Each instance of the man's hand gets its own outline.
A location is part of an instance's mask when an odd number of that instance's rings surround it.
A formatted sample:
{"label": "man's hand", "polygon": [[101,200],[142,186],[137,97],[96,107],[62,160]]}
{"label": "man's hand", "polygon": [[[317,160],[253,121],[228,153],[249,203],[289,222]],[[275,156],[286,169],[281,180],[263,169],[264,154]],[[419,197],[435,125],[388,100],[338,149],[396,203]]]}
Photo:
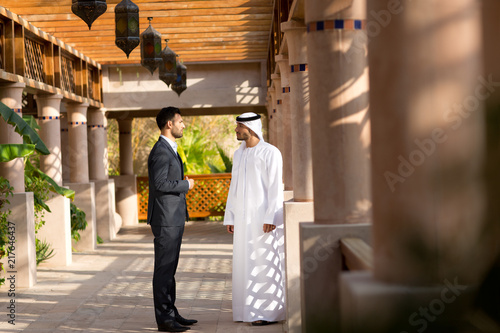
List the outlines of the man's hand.
{"label": "man's hand", "polygon": [[194,186],[195,183],[193,179],[189,179],[186,175],[186,180],[188,180],[189,184],[189,190],[191,190]]}
{"label": "man's hand", "polygon": [[234,233],[234,225],[227,225],[227,231],[232,234]]}
{"label": "man's hand", "polygon": [[264,224],[263,227],[263,231],[266,233],[270,232],[274,230],[275,230],[276,226],[269,224]]}

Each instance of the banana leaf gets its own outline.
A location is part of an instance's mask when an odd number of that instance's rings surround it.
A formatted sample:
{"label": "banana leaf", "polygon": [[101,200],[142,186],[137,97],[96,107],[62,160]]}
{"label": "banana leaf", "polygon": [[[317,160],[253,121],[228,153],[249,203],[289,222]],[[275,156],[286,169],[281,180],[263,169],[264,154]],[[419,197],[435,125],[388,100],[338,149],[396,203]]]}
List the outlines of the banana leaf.
{"label": "banana leaf", "polygon": [[35,118],[31,115],[23,115],[22,118],[32,129],[39,129],[41,128],[38,124]]}
{"label": "banana leaf", "polygon": [[0,103],[0,114],[8,124],[15,126],[15,131],[22,136],[24,140],[35,145],[35,149],[41,154],[46,155],[51,154],[43,142],[34,129],[30,127],[26,121],[14,111],[1,102]]}
{"label": "banana leaf", "polygon": [[59,186],[51,177],[47,175],[39,169],[34,166],[33,165],[28,159],[26,162],[26,166],[25,168],[29,169],[35,174],[42,179],[49,183],[50,185],[49,189],[54,192],[59,194],[72,200],[74,200],[75,191]]}
{"label": "banana leaf", "polygon": [[30,156],[35,150],[35,145],[31,144],[0,144],[0,162],[7,162],[17,158]]}

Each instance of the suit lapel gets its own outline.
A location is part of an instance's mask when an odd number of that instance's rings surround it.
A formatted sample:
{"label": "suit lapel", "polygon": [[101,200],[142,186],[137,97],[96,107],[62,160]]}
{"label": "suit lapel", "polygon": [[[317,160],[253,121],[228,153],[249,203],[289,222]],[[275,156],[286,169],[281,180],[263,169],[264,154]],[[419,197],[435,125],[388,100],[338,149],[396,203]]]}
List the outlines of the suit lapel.
{"label": "suit lapel", "polygon": [[167,149],[172,155],[179,163],[180,169],[181,169],[182,177],[183,179],[183,166],[182,161],[179,155],[175,152],[171,146],[166,140],[161,137],[160,136],[159,140]]}

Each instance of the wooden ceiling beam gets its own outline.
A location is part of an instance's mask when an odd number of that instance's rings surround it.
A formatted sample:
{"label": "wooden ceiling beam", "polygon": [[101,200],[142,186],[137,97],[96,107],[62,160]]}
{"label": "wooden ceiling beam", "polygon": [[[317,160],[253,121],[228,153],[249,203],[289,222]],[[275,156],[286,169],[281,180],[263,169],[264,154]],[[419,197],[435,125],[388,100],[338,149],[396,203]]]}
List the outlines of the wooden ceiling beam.
{"label": "wooden ceiling beam", "polygon": [[[167,10],[176,9],[189,9],[212,8],[243,7],[272,7],[272,0],[237,0],[225,1],[221,0],[191,1],[181,0],[177,1],[173,0],[165,1],[137,0],[132,1],[141,8],[142,6],[157,5],[161,5],[163,9]],[[23,9],[29,10],[30,8],[37,7],[44,8],[44,7],[65,9],[63,8],[71,8],[72,2],[71,0],[53,0],[49,1],[31,0],[25,0],[21,1],[17,0],[2,0],[2,5],[11,11]],[[107,11],[114,10],[114,7],[122,0],[107,0]]]}
{"label": "wooden ceiling beam", "polygon": [[[139,28],[142,33],[148,26],[147,16],[154,17],[152,25],[165,39],[169,39],[168,45],[186,61],[225,61],[250,59],[255,60],[267,58],[273,15],[274,0],[133,0],[140,8]],[[136,63],[140,61],[139,47],[132,52],[129,60],[115,44],[115,28],[114,7],[122,0],[107,0],[108,10],[94,22],[90,31],[85,23],[71,11],[72,0],[2,0],[0,5],[7,8],[42,31],[54,36],[72,48],[101,63]]]}

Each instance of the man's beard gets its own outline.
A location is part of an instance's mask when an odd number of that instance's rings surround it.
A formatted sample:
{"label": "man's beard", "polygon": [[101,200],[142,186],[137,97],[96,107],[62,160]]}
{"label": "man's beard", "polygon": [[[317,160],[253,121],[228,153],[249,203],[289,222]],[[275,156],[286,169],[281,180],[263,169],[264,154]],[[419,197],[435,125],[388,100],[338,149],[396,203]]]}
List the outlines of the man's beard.
{"label": "man's beard", "polygon": [[246,141],[249,137],[250,136],[243,134],[238,135],[240,136],[236,135],[238,141]]}
{"label": "man's beard", "polygon": [[177,139],[182,138],[183,134],[183,132],[181,130],[177,131],[172,130],[172,132],[171,132],[173,136],[173,137]]}

